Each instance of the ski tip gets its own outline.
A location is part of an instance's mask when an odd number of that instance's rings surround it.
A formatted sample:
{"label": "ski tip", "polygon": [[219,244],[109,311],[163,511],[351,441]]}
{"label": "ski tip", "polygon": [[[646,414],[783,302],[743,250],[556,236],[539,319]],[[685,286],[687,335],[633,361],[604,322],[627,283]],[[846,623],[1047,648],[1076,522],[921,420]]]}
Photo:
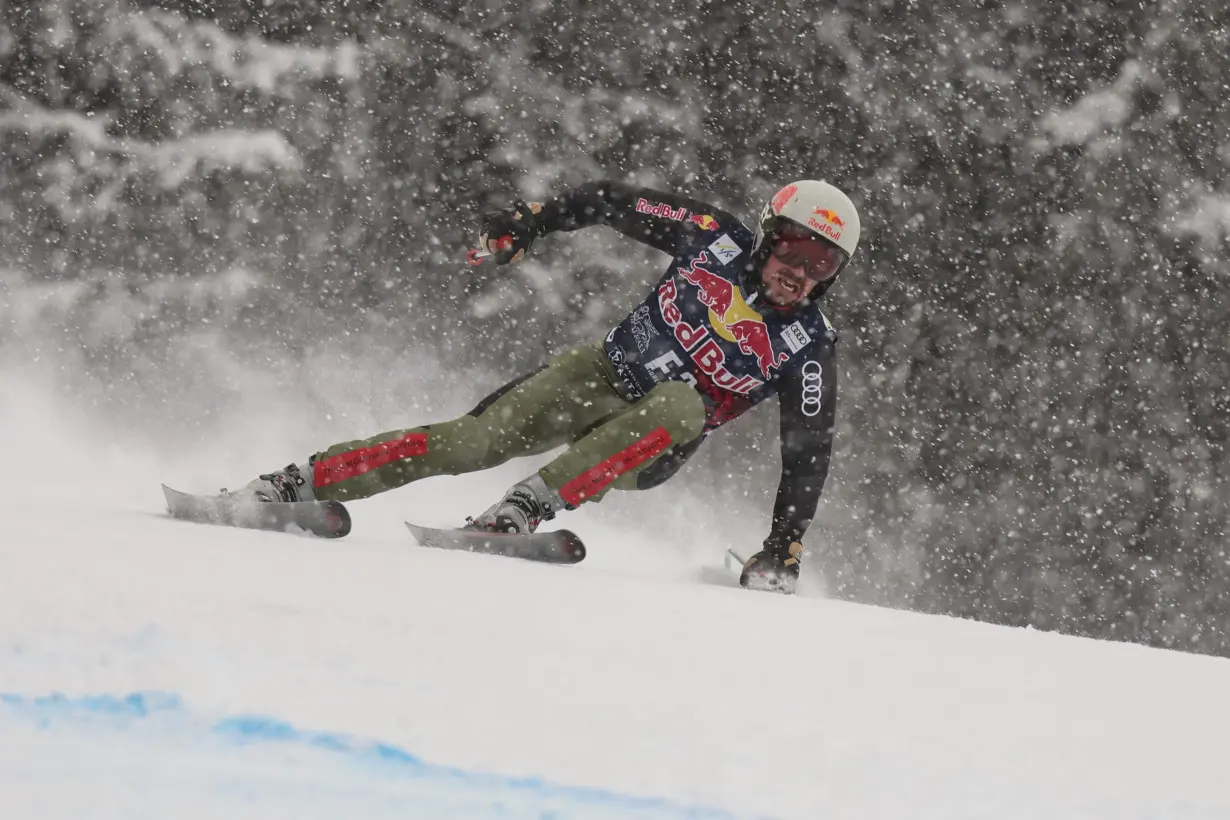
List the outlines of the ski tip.
{"label": "ski tip", "polygon": [[557,533],[565,539],[562,548],[565,555],[572,563],[578,563],[586,557],[587,553],[586,548],[583,542],[576,534],[569,530],[561,530]]}
{"label": "ski tip", "polygon": [[352,528],[352,520],[348,509],[340,502],[327,502],[323,510],[322,519],[326,528],[318,534],[330,538],[342,538],[349,534]]}
{"label": "ski tip", "polygon": [[175,489],[164,483],[160,485],[164,496],[169,503],[178,500],[193,498],[194,494]]}

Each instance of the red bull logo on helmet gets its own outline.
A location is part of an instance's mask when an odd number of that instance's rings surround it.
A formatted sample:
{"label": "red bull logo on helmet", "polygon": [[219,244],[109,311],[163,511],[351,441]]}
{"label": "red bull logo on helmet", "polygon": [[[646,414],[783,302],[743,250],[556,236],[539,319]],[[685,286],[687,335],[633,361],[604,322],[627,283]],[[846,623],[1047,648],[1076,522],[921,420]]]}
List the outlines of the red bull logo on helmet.
{"label": "red bull logo on helmet", "polygon": [[708,214],[694,214],[688,219],[704,230],[709,231],[717,229],[719,225],[718,221],[712,216]]}
{"label": "red bull logo on helmet", "polygon": [[[812,215],[808,220],[808,226],[825,236],[835,241],[840,240],[845,224],[844,220],[834,211],[822,208],[815,208]],[[817,215],[822,219],[816,219]]]}
{"label": "red bull logo on helmet", "polygon": [[[678,268],[679,276],[698,288],[697,299],[709,309],[709,323],[715,333],[727,341],[736,343],[742,353],[754,357],[764,378],[770,378],[770,370],[778,368],[790,357],[787,353],[778,354],[773,350],[770,333],[761,315],[747,304],[737,286],[731,281],[716,275],[703,266],[709,261],[708,254],[703,252],[686,268]],[[700,363],[693,354],[694,362]],[[720,347],[714,346],[720,354]]]}
{"label": "red bull logo on helmet", "polygon": [[815,208],[813,214],[821,217],[826,221],[840,229],[844,229],[845,223],[835,211],[823,208]]}

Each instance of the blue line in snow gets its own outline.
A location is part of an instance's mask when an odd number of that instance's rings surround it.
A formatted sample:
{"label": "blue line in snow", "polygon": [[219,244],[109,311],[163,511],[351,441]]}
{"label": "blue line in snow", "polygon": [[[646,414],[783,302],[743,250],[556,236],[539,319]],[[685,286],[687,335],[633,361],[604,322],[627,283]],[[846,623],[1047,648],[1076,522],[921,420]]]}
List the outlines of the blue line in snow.
{"label": "blue line in snow", "polygon": [[[536,777],[512,777],[432,764],[395,745],[339,733],[303,730],[284,720],[262,715],[236,715],[205,723],[206,735],[234,744],[284,744],[320,750],[338,755],[355,764],[377,764],[387,771],[416,778],[445,779],[469,789],[494,791],[507,790],[546,800],[567,800],[616,810],[665,812],[676,816],[694,818],[730,818],[734,815],[715,809],[681,805],[665,799],[639,797],[593,788],[554,785]],[[158,717],[191,716],[181,698],[173,693],[152,691],[121,695],[88,695],[71,697],[58,693],[36,696],[0,692],[0,709],[34,721],[44,729],[101,719],[118,728],[128,728],[135,722]]]}

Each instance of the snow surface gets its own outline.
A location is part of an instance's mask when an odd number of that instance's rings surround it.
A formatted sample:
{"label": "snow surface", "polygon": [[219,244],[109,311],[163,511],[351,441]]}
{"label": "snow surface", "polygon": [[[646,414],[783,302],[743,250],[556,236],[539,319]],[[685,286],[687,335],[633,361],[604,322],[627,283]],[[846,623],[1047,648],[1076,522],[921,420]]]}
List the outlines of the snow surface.
{"label": "snow surface", "polygon": [[[137,446],[34,381],[7,372],[0,404],[0,757],[0,818],[387,817],[1209,818],[1230,816],[1230,788],[1224,786],[1230,741],[1230,661],[826,601],[811,587],[792,599],[731,588],[719,562],[723,548],[749,542],[711,536],[681,547],[675,511],[615,502],[623,518],[583,509],[566,523],[588,537],[591,557],[574,568],[415,548],[401,525],[407,517],[438,525],[459,521],[526,468],[429,481],[353,505],[355,532],[342,542],[186,524],[164,516],[159,481],[197,492],[240,480],[224,439],[190,452]],[[245,454],[272,467],[289,454],[272,450]]]}

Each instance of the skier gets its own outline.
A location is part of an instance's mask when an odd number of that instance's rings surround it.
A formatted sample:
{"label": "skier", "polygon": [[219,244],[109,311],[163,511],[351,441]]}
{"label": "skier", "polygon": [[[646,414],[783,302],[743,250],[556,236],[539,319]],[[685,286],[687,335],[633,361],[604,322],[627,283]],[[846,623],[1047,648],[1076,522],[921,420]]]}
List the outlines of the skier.
{"label": "skier", "polygon": [[544,204],[516,201],[512,208],[482,214],[479,243],[499,266],[517,262],[546,234],[603,224],[672,256],[668,269],[643,302],[601,340],[564,351],[543,367],[505,384],[460,418],[341,443],[249,483],[246,490],[261,501],[357,500],[434,475],[466,473],[569,445],[562,454],[522,481],[465,526],[490,531],[528,533],[563,510],[601,499],[609,489],[642,490],[658,485],[676,473],[710,433],[773,394],[779,397],[782,470],[768,537],[741,570],[741,585],[791,593],[799,573],[803,536],[816,509],[830,462],[836,397],[835,332],[817,304],[855,252],[860,232],[859,214],[846,194],[827,182],[803,179],[780,189],[764,207],[754,231],[728,213],[688,197],[607,181],[583,185]]}

